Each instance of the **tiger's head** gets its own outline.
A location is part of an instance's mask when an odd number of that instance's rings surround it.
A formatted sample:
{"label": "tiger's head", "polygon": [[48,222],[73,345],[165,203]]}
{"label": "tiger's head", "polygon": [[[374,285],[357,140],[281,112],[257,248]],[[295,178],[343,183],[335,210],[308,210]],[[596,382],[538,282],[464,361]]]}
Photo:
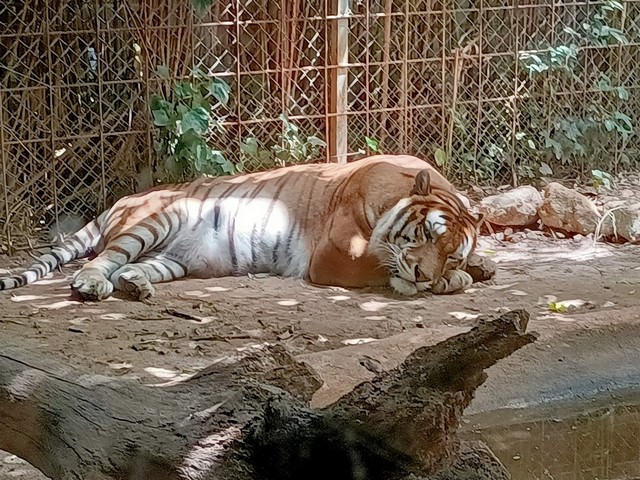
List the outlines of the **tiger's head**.
{"label": "tiger's head", "polygon": [[388,269],[391,276],[391,286],[400,293],[411,294],[429,289],[434,282],[438,281],[445,271],[464,267],[469,256],[475,249],[479,227],[483,219],[474,217],[455,194],[446,190],[432,187],[428,170],[423,170],[416,176],[414,185],[409,197],[400,200],[380,218],[373,231],[369,245],[370,251],[378,257],[382,265]]}

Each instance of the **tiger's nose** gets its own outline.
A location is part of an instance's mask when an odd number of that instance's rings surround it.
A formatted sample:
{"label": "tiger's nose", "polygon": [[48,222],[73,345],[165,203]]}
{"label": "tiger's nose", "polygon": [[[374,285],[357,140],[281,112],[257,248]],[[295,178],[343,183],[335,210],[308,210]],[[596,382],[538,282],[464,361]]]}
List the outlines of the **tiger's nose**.
{"label": "tiger's nose", "polygon": [[414,270],[415,281],[418,282],[426,282],[432,280],[426,276],[421,270],[419,266],[420,265],[415,265]]}

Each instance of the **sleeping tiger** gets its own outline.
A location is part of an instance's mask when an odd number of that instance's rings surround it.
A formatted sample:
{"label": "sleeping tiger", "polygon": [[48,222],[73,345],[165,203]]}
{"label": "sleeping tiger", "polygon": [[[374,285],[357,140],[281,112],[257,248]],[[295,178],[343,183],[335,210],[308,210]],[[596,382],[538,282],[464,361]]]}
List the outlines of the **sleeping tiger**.
{"label": "sleeping tiger", "polygon": [[435,293],[450,293],[470,285],[474,281],[463,269],[476,244],[479,219],[469,213],[449,182],[425,161],[411,156],[378,155],[346,164],[321,164],[299,165],[258,173],[229,177],[201,178],[189,183],[160,186],[145,192],[124,197],[93,221],[42,256],[24,273],[0,279],[0,290],[16,288],[36,281],[58,267],[74,259],[98,254],[73,275],[71,289],[86,300],[103,300],[117,288],[143,300],[154,294],[154,283],[171,281],[188,276],[207,278],[254,273],[269,273],[286,277],[300,277],[315,285],[354,288],[389,285],[399,294],[410,295],[430,289]]}

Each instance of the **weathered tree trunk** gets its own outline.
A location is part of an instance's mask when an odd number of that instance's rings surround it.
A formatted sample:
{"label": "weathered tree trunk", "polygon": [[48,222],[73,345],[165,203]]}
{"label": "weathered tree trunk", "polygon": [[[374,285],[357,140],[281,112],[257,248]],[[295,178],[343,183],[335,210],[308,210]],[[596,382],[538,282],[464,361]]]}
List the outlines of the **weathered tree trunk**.
{"label": "weathered tree trunk", "polygon": [[[320,382],[310,368],[294,360],[281,347],[231,365],[213,365],[187,381],[164,387],[141,386],[137,382],[79,373],[65,365],[28,356],[23,349],[8,346],[0,337],[0,439],[0,447],[25,459],[53,479],[199,479],[247,480],[252,479],[347,479],[460,478],[459,472],[466,471],[470,478],[508,478],[495,458],[481,448],[466,443],[461,450],[455,434],[462,413],[485,378],[483,370],[534,340],[534,336],[525,332],[529,314],[516,310],[434,346],[419,348],[399,367],[362,384],[327,408],[315,410],[305,406]],[[480,463],[489,473],[484,477]]]}

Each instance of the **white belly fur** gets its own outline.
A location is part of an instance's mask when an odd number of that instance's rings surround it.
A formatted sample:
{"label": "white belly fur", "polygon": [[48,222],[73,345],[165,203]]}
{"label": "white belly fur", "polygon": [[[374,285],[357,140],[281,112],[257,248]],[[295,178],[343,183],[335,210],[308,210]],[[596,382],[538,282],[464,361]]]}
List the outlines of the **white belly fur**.
{"label": "white belly fur", "polygon": [[[270,273],[290,277],[303,277],[307,274],[310,258],[309,246],[304,240],[293,215],[284,203],[265,198],[246,199],[235,197],[230,197],[219,201],[208,199],[200,211],[200,201],[194,199],[186,200],[182,208],[188,219],[175,237],[163,250],[187,266],[191,275],[203,277],[213,277],[254,273]],[[288,244],[289,234],[293,228],[294,234]],[[197,214],[202,211],[200,222]]]}

